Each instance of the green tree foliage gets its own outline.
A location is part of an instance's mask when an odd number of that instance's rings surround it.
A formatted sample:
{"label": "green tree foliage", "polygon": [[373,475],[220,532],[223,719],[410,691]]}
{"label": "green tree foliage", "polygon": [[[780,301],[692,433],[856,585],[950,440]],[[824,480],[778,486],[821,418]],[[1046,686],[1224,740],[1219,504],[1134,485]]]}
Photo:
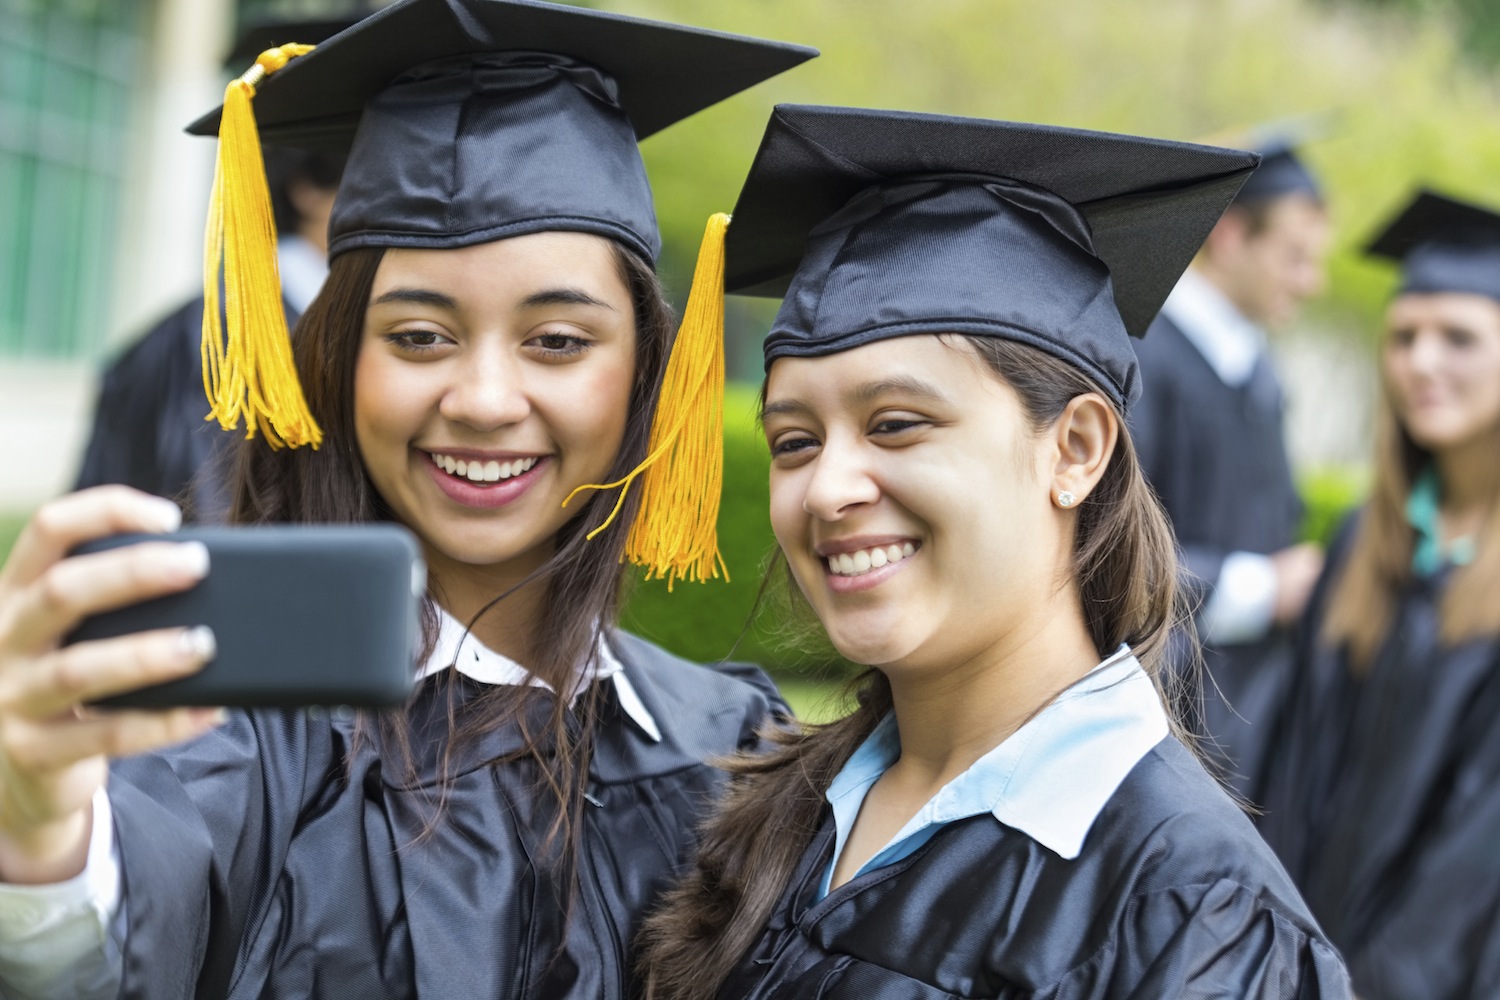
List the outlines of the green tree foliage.
{"label": "green tree foliage", "polygon": [[[1050,5],[1027,0],[933,0],[919,5],[895,0],[748,0],[710,5],[688,0],[604,0],[607,9],[815,45],[824,56],[646,141],[643,148],[655,184],[667,247],[663,268],[674,296],[682,300],[704,220],[710,212],[730,209],[774,102],[849,104],[1015,119],[1190,139],[1256,123],[1310,114],[1331,116],[1328,135],[1306,149],[1309,160],[1326,180],[1337,228],[1329,295],[1310,320],[1321,326],[1372,333],[1394,278],[1389,267],[1363,259],[1359,251],[1374,228],[1420,183],[1500,206],[1500,97],[1493,76],[1462,56],[1463,43],[1451,20],[1426,15],[1440,0],[1370,0],[1337,4],[1322,0],[1083,0]],[[740,378],[758,378],[758,342],[773,312],[765,304],[731,299],[731,365]],[[1373,9],[1381,4],[1422,7],[1414,11]]]}

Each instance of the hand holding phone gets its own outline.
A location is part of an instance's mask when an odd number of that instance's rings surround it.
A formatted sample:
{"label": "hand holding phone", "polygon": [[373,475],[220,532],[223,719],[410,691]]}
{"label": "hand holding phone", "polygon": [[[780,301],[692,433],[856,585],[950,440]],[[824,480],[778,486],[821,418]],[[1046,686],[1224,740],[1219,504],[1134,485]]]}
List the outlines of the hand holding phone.
{"label": "hand holding phone", "polygon": [[[94,794],[103,786],[109,757],[143,752],[204,734],[218,722],[216,712],[194,709],[87,713],[78,704],[192,673],[202,667],[210,648],[183,629],[165,629],[61,648],[61,638],[85,616],[193,587],[209,568],[200,546],[163,543],[160,538],[180,525],[181,514],[173,503],[124,487],[110,485],[64,496],[43,506],[26,526],[0,572],[0,880],[17,883],[61,882],[82,870]],[[141,532],[153,541],[115,551],[70,558],[69,551],[85,541],[120,532]]]}

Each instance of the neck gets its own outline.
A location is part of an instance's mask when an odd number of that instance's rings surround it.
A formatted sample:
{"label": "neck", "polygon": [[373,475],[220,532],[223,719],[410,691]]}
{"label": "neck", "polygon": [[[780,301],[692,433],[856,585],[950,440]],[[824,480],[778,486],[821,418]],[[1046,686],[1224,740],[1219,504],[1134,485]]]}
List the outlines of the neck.
{"label": "neck", "polygon": [[[496,566],[479,566],[459,562],[429,549],[426,556],[438,603],[465,627],[472,623],[472,633],[486,647],[524,665],[533,658],[533,640],[544,594],[544,586],[534,582],[508,594],[545,562],[548,552],[530,554]],[[495,598],[508,593],[506,597],[484,610]]]}
{"label": "neck", "polygon": [[1448,518],[1478,514],[1489,509],[1500,495],[1500,464],[1493,459],[1500,442],[1500,431],[1478,435],[1474,440],[1433,453],[1441,487],[1441,511]]}
{"label": "neck", "polygon": [[304,220],[296,229],[296,234],[315,248],[320,254],[326,258],[328,249],[327,244],[327,220],[325,219],[318,223]]}
{"label": "neck", "polygon": [[1072,601],[1054,600],[1051,605],[1068,605],[1068,610],[1042,619],[1022,617],[1026,625],[1008,632],[986,647],[948,666],[925,665],[909,669],[887,668],[901,743],[901,757],[897,765],[907,780],[941,787],[1010,736],[1060,692],[1093,669],[1100,660],[1082,618],[1076,590]]}
{"label": "neck", "polygon": [[1212,257],[1203,255],[1191,265],[1196,274],[1205,280],[1229,302],[1240,315],[1254,322],[1254,318],[1247,313],[1244,304],[1236,297],[1233,276]]}

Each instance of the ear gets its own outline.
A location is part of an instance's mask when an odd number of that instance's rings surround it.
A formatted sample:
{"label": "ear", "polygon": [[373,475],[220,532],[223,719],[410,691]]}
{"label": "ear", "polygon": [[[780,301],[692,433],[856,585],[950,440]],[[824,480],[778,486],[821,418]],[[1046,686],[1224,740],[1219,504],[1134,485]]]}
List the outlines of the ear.
{"label": "ear", "polygon": [[1060,508],[1076,508],[1092,491],[1102,477],[1113,454],[1120,433],[1119,419],[1113,406],[1098,393],[1088,393],[1072,399],[1054,425],[1052,432],[1057,457],[1050,484],[1053,503]]}

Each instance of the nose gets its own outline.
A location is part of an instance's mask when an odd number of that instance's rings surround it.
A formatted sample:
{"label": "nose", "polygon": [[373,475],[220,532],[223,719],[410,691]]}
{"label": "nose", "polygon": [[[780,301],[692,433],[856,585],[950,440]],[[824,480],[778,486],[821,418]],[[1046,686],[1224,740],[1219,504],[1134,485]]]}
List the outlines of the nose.
{"label": "nose", "polygon": [[814,462],[803,503],[804,512],[825,521],[837,521],[853,509],[877,501],[881,493],[863,449],[851,443],[842,443],[836,438],[825,442]]}
{"label": "nose", "polygon": [[439,412],[446,420],[465,425],[477,431],[486,432],[523,421],[531,412],[532,408],[525,380],[525,372],[520,360],[509,355],[502,349],[492,348],[469,353],[454,365],[454,376],[439,405]]}

